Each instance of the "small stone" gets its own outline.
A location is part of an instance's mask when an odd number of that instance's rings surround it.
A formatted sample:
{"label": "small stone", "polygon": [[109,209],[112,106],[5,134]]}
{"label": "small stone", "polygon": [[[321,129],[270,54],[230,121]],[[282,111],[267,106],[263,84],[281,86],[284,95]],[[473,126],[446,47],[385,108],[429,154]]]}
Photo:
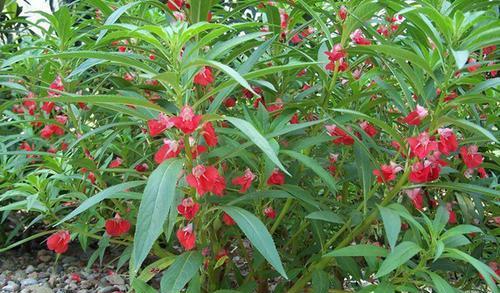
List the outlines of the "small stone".
{"label": "small stone", "polygon": [[7,280],[6,276],[2,273],[1,275],[0,273],[0,287],[4,286],[7,282]]}
{"label": "small stone", "polygon": [[84,280],[80,282],[80,287],[84,289],[88,289],[92,287],[93,286],[92,282],[91,282],[87,280]]}
{"label": "small stone", "polygon": [[15,272],[13,276],[13,279],[19,281],[24,279],[28,276],[27,275],[24,271],[20,270],[19,270]]}
{"label": "small stone", "polygon": [[21,293],[53,293],[53,290],[50,288],[46,286],[42,285],[32,285],[22,290]]}
{"label": "small stone", "polygon": [[30,278],[26,279],[21,280],[21,287],[24,287],[22,288],[29,286],[37,284],[38,282],[37,280]]}
{"label": "small stone", "polygon": [[125,283],[124,279],[120,276],[117,274],[112,274],[105,277],[105,278],[110,284],[115,285],[124,285]]}
{"label": "small stone", "polygon": [[9,292],[13,292],[17,290],[18,290],[19,286],[18,284],[12,281],[8,281],[7,285],[2,288],[2,290]]}
{"label": "small stone", "polygon": [[109,293],[114,291],[115,289],[115,287],[113,286],[106,286],[108,287],[103,287],[98,289],[97,293]]}
{"label": "small stone", "polygon": [[49,286],[53,288],[55,287],[57,279],[57,275],[53,274],[51,275],[50,276],[50,277],[48,281]]}
{"label": "small stone", "polygon": [[35,271],[35,267],[32,265],[28,265],[25,270],[26,273],[29,274]]}
{"label": "small stone", "polygon": [[40,261],[45,262],[47,262],[51,260],[52,258],[52,256],[50,252],[46,250],[39,250],[37,253],[37,257]]}
{"label": "small stone", "polygon": [[88,290],[84,289],[81,289],[76,292],[77,293],[88,293]]}

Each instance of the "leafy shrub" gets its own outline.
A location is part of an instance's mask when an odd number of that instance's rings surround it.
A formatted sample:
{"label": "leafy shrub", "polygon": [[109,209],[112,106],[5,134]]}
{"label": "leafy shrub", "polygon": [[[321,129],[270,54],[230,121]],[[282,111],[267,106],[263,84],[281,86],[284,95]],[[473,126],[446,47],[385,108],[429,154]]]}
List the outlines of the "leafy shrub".
{"label": "leafy shrub", "polygon": [[175,292],[188,285],[190,292],[236,289],[242,292],[301,292],[306,288],[325,293],[329,288],[384,292],[418,292],[431,288],[439,293],[473,289],[497,291],[498,192],[498,108],[497,47],[499,33],[498,4],[488,1],[403,1],[395,0],[335,2],[327,1],[239,1],[235,3],[201,0],[114,2],[89,0],[62,7],[52,15],[42,14],[50,27],[39,36],[19,31],[13,44],[3,46],[0,82],[2,96],[1,189],[4,252],[30,240],[47,241],[47,248],[63,254],[71,243],[79,243],[84,251],[97,242],[90,265],[112,248],[124,251],[116,266],[121,267],[128,262],[132,288],[137,292],[153,291],[148,282],[156,274],[162,274],[161,292]]}

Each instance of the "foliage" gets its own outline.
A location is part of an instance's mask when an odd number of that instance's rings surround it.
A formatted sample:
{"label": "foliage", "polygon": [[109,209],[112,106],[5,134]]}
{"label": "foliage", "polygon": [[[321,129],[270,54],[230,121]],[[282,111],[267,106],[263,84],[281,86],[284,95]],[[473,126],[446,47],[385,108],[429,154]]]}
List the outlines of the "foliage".
{"label": "foliage", "polygon": [[[499,104],[498,51],[500,28],[497,3],[489,1],[384,0],[318,1],[314,0],[256,1],[175,0],[167,4],[156,1],[116,1],[86,0],[63,6],[53,14],[42,14],[48,26],[39,36],[30,31],[17,31],[12,42],[1,47],[0,80],[1,109],[0,172],[1,253],[32,240],[43,242],[50,234],[49,248],[62,254],[70,243],[79,243],[83,251],[97,245],[89,266],[113,247],[124,251],[116,266],[128,263],[131,288],[137,292],[175,292],[187,287],[189,292],[255,292],[303,292],[305,287],[321,293],[330,289],[366,292],[419,292],[431,288],[439,293],[470,289],[497,292],[499,166],[498,131]],[[161,288],[153,289],[148,283],[155,274],[163,274]]]}

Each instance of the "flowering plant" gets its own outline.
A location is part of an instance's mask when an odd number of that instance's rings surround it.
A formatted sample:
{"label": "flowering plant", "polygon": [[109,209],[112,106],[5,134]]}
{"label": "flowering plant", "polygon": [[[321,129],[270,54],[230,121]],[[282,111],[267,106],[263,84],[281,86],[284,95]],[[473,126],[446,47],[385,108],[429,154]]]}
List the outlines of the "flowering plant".
{"label": "flowering plant", "polygon": [[13,229],[0,252],[31,240],[44,241],[54,253],[65,253],[71,243],[79,242],[85,251],[93,241],[98,241],[91,263],[113,246],[123,251],[117,266],[129,262],[130,287],[137,292],[155,292],[149,281],[161,273],[161,292],[235,290],[242,292],[302,292],[308,288],[320,293],[335,289],[387,292],[417,292],[431,288],[439,292],[485,288],[497,293],[498,179],[498,53],[496,45],[500,28],[496,5],[489,1],[429,1],[369,0],[342,2],[297,0],[220,2],[212,0],[126,1],[87,1],[62,7],[52,15],[43,14],[49,27],[40,38],[28,32],[18,34],[16,42],[2,45],[0,71],[2,105],[0,197],[2,220],[36,232],[24,238]]}

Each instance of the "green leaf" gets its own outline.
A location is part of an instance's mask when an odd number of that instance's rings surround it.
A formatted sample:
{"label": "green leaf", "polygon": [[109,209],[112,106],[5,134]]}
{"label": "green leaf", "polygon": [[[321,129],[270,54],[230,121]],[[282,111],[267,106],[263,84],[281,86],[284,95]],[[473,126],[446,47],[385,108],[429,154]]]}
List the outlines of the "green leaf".
{"label": "green leaf", "polygon": [[338,215],[330,211],[316,211],[307,215],[306,218],[316,220],[326,221],[327,222],[339,224],[343,224],[344,220]]}
{"label": "green leaf", "polygon": [[273,240],[265,225],[255,216],[249,212],[241,208],[233,206],[223,206],[222,208],[238,225],[243,232],[253,245],[272,266],[286,279],[288,278]]}
{"label": "green leaf", "polygon": [[327,257],[358,256],[371,257],[374,256],[381,256],[385,257],[387,254],[387,250],[381,247],[373,245],[367,244],[362,244],[358,245],[354,245],[338,249],[328,253],[323,256]]}
{"label": "green leaf", "polygon": [[222,71],[228,75],[242,86],[251,92],[255,95],[258,96],[248,82],[236,71],[230,67],[226,65],[219,62],[213,60],[199,59],[190,64],[190,66],[197,65],[208,65],[218,69]]}
{"label": "green leaf", "polygon": [[469,263],[482,275],[484,280],[493,292],[496,293],[498,292],[498,288],[493,280],[500,280],[499,276],[488,266],[482,262],[471,256],[457,249],[451,248],[446,248],[446,253],[443,257],[449,257],[461,260]]}
{"label": "green leaf", "polygon": [[438,182],[434,183],[431,183],[415,185],[406,187],[406,188],[427,187],[431,187],[448,189],[455,190],[463,192],[476,193],[485,195],[490,196],[496,198],[500,197],[500,191],[476,185],[455,182],[451,183],[443,182]]}
{"label": "green leaf", "polygon": [[129,182],[118,184],[103,190],[95,195],[90,197],[83,202],[75,209],[54,225],[56,226],[86,211],[90,208],[102,201],[106,199],[110,198],[116,194],[124,191],[128,189],[136,187],[146,183],[143,181],[133,181]]}
{"label": "green leaf", "polygon": [[257,146],[264,152],[271,161],[279,167],[282,171],[291,176],[289,172],[285,168],[280,161],[271,145],[269,143],[257,130],[253,125],[246,121],[238,118],[232,117],[225,117],[225,119],[231,123],[237,128],[245,135]]}
{"label": "green leaf", "polygon": [[329,277],[329,276],[325,271],[321,270],[314,270],[312,276],[312,286],[313,292],[318,293],[327,293],[330,286]]}
{"label": "green leaf", "polygon": [[392,250],[395,248],[397,239],[401,229],[401,221],[400,216],[391,209],[380,206],[378,206],[383,221],[386,234],[389,243]]}
{"label": "green leaf", "polygon": [[423,249],[413,242],[405,241],[396,246],[393,250],[384,261],[375,276],[377,279],[388,274],[397,268],[405,263]]}
{"label": "green leaf", "polygon": [[167,256],[156,261],[144,268],[141,272],[141,273],[137,279],[139,279],[142,281],[147,282],[151,279],[156,275],[156,272],[161,271],[170,266],[176,260],[176,256]]}
{"label": "green leaf", "polygon": [[434,282],[434,287],[437,291],[437,293],[451,293],[457,291],[452,287],[441,277],[435,273],[431,272],[432,271],[427,271],[427,274],[431,277],[433,284]]}
{"label": "green leaf", "polygon": [[200,252],[196,251],[190,251],[182,254],[177,257],[175,261],[172,265],[164,274],[161,280],[161,293],[175,293],[180,291],[196,274],[201,266],[203,261],[203,257]]}
{"label": "green leaf", "polygon": [[189,11],[191,15],[190,19],[192,23],[198,23],[196,22],[206,21],[208,17],[208,14],[213,4],[213,0],[191,0],[190,3],[190,7]]}
{"label": "green leaf", "polygon": [[448,223],[449,217],[449,213],[447,209],[442,205],[438,207],[435,217],[432,224],[432,228],[436,234],[440,234],[442,230],[446,225]]}
{"label": "green leaf", "polygon": [[336,193],[337,189],[335,180],[329,172],[327,171],[313,159],[300,153],[290,150],[282,150],[281,153],[285,154],[297,160],[309,168],[319,176],[325,183],[329,188],[332,193]]}
{"label": "green leaf", "polygon": [[135,292],[148,293],[157,293],[157,290],[150,286],[145,282],[139,279],[134,279],[132,282],[132,288],[133,288]]}
{"label": "green leaf", "polygon": [[164,162],[154,170],[148,180],[139,209],[137,218],[137,222],[134,239],[133,260],[134,270],[136,273],[149,253],[151,248],[158,237],[162,233],[164,224],[175,196],[175,190],[183,165],[182,160],[171,159]]}
{"label": "green leaf", "polygon": [[492,141],[496,143],[499,143],[498,139],[490,132],[482,127],[476,124],[463,119],[456,119],[445,116],[444,115],[441,119],[443,123],[446,123],[451,125],[455,125],[459,127],[464,128],[472,132],[473,133],[479,133],[481,134]]}
{"label": "green leaf", "polygon": [[472,233],[482,233],[482,230],[478,227],[471,225],[465,224],[463,225],[459,225],[452,228],[448,230],[444,233],[441,236],[441,240],[445,240],[448,238],[453,237],[457,235],[460,235]]}

